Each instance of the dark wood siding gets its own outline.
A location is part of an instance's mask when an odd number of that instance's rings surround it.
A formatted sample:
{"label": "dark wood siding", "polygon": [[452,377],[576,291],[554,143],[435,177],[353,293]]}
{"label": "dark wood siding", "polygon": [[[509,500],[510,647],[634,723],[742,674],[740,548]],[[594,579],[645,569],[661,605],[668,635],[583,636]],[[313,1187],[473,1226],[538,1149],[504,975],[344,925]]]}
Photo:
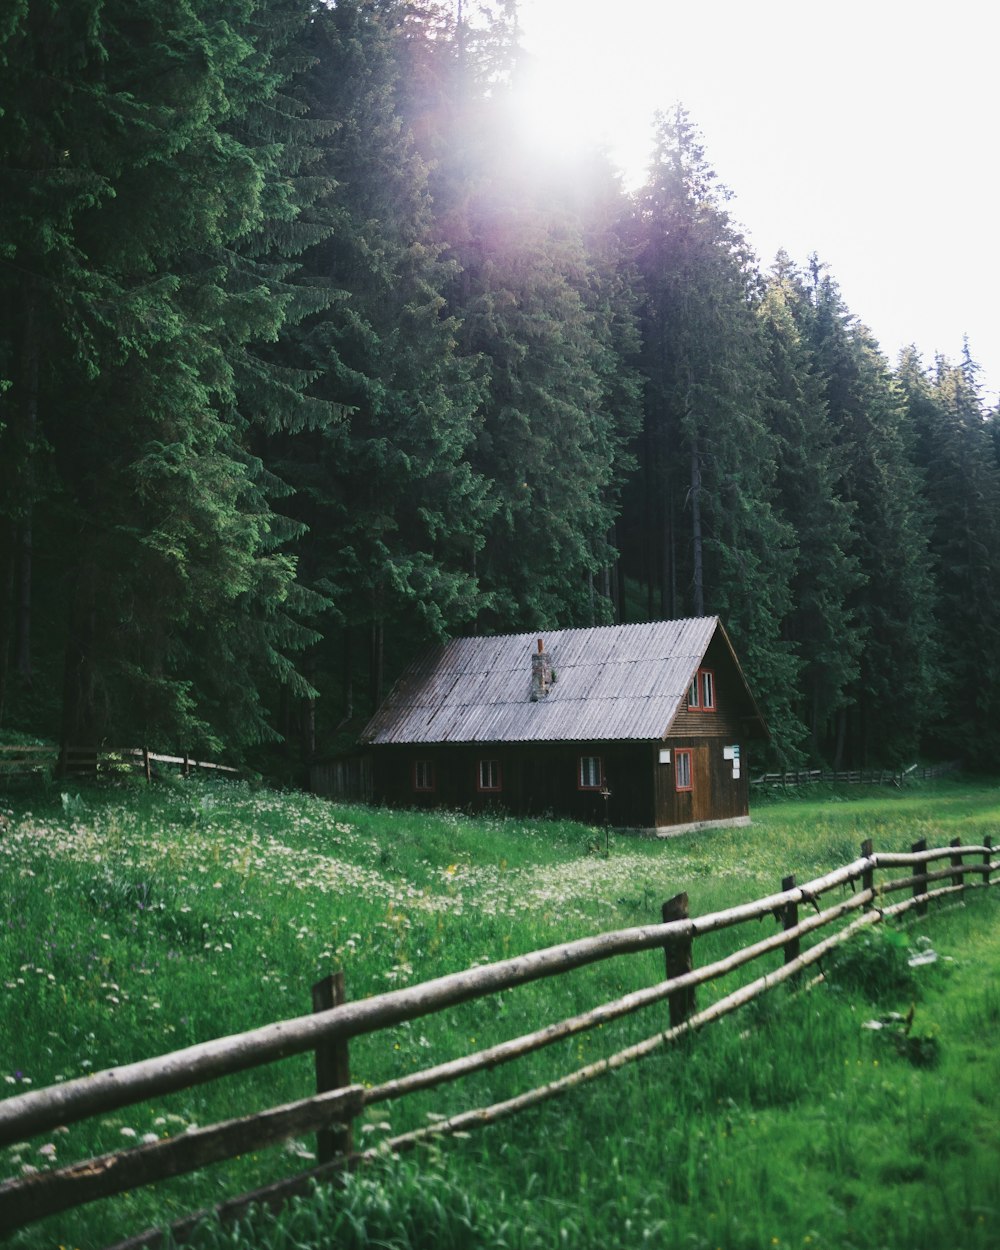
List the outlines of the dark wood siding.
{"label": "dark wood siding", "polygon": [[[473,811],[503,810],[520,814],[564,816],[590,824],[603,825],[606,818],[613,826],[650,828],[656,821],[655,777],[656,744],[646,743],[579,743],[390,745],[372,748],[375,793],[379,800],[392,806],[443,807]],[[578,787],[580,756],[600,756],[609,797],[606,801],[598,791]],[[477,788],[478,764],[481,759],[499,760],[503,785],[499,792],[482,792]],[[416,791],[413,784],[414,764],[418,759],[432,762],[436,787],[431,791]]]}
{"label": "dark wood siding", "polygon": [[340,801],[371,803],[374,795],[371,757],[368,753],[310,765],[309,771],[310,789],[313,793]]}
{"label": "dark wood siding", "polygon": [[708,712],[686,709],[679,712],[672,725],[670,734],[671,738],[702,739],[708,738],[738,741],[740,737],[743,721],[730,709],[720,706],[715,712]]}
{"label": "dark wood siding", "polygon": [[[725,758],[725,747],[740,745],[737,738],[720,738],[707,741],[703,738],[689,736],[670,739],[662,745],[670,751],[670,764],[656,763],[656,826],[662,828],[704,821],[726,820],[747,816],[749,812],[748,764],[745,748],[741,748],[740,777],[733,778],[733,761]],[[679,792],[676,787],[676,751],[687,749],[692,751],[692,790]]]}
{"label": "dark wood siding", "polygon": [[668,735],[671,739],[692,738],[711,738],[726,739],[728,743],[741,742],[747,735],[747,723],[756,723],[753,705],[747,696],[745,683],[722,639],[717,635],[708,649],[700,667],[711,670],[714,675],[716,706],[714,711],[688,708],[686,698],[669,729]]}

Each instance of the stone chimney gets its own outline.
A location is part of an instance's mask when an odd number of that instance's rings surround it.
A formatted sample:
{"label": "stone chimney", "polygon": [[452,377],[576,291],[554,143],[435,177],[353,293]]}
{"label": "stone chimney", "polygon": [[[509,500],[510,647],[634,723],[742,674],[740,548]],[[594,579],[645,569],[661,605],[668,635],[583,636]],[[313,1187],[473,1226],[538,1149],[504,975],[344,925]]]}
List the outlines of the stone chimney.
{"label": "stone chimney", "polygon": [[530,700],[534,702],[546,696],[552,681],[552,673],[548,655],[545,653],[543,639],[539,638],[537,642],[537,651],[531,650],[531,687]]}

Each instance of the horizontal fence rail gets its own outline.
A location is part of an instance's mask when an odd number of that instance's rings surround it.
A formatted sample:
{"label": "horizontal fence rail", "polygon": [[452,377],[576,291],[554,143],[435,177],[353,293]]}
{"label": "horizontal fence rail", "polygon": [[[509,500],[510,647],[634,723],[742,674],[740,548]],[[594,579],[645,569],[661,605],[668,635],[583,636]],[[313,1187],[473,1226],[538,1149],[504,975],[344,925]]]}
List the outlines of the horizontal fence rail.
{"label": "horizontal fence rail", "polygon": [[758,786],[766,785],[787,787],[822,783],[837,784],[895,785],[898,789],[907,780],[927,780],[942,777],[961,770],[962,761],[952,761],[945,763],[924,766],[914,765],[904,770],[873,769],[859,770],[841,770],[815,769],[768,773],[750,779],[751,785]]}
{"label": "horizontal fence rail", "polygon": [[57,748],[44,746],[31,745],[29,746],[0,746],[0,780],[16,777],[34,777],[47,775],[52,771],[58,761],[59,753]]}
{"label": "horizontal fence rail", "polygon": [[[866,840],[860,858],[802,886],[786,876],[780,892],[731,909],[690,917],[685,894],[664,903],[663,922],[582,938],[354,1002],[345,1002],[341,973],[314,987],[314,1012],[0,1101],[0,1146],[172,1092],[309,1051],[316,1052],[317,1093],[293,1103],[256,1112],[145,1145],[0,1183],[0,1230],[12,1231],[50,1215],[313,1132],[318,1134],[320,1167],[231,1201],[218,1210],[236,1214],[253,1201],[275,1202],[376,1155],[376,1150],[353,1152],[351,1123],[364,1110],[516,1060],[550,1045],[665,1002],[670,1022],[641,1041],[502,1102],[468,1110],[387,1140],[378,1149],[402,1152],[426,1140],[493,1123],[642,1058],[740,1008],[773,987],[798,976],[860,930],[912,910],[922,915],[931,900],[963,897],[966,890],[988,887],[999,866],[989,837],[981,844],[930,848],[917,841],[909,853],[876,853]],[[351,1083],[348,1041],[464,1003],[605,960],[656,949],[665,951],[665,979],[518,1037],[374,1086]],[[695,939],[771,916],[781,929],[702,967],[692,966]],[[696,989],[779,950],[784,962],[698,1011]],[[152,1230],[120,1244],[115,1250],[137,1250],[162,1244],[163,1234]],[[198,1216],[171,1227],[175,1240],[183,1240]],[[848,888],[853,892],[821,908],[823,895]],[[905,872],[875,883],[876,873]],[[803,950],[803,941],[835,927]],[[802,905],[813,909],[800,919]]]}
{"label": "horizontal fence rail", "polygon": [[196,759],[186,754],[161,754],[144,747],[111,749],[107,748],[36,746],[0,746],[0,778],[30,777],[54,774],[62,778],[92,777],[99,773],[127,767],[143,771],[147,780],[151,780],[158,765],[180,766],[183,775],[203,769],[236,776],[240,770],[231,766]]}

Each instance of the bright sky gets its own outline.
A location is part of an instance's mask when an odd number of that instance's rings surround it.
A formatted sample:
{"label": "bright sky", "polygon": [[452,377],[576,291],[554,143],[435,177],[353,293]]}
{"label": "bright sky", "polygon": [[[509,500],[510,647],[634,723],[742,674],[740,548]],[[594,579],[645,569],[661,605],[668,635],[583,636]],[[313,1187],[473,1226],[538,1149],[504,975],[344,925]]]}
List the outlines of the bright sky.
{"label": "bright sky", "polygon": [[532,133],[566,146],[582,134],[605,142],[631,187],[641,182],[650,145],[652,115],[681,101],[702,133],[709,161],[736,197],[727,205],[767,268],[781,246],[801,265],[813,251],[828,264],[848,306],[872,331],[893,364],[902,345],[913,342],[929,365],[938,351],[957,362],[966,333],[990,404],[1000,389],[1000,172],[996,156],[1000,98],[997,65],[1000,7],[985,0],[841,0],[836,4],[803,0],[519,0],[523,44],[537,60],[538,80],[530,106]]}

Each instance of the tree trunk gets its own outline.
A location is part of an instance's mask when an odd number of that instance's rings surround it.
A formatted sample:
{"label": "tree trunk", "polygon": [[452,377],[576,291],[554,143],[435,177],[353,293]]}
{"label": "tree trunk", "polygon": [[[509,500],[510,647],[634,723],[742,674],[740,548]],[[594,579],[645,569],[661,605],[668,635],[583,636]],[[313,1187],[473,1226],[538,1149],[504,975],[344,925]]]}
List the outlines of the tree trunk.
{"label": "tree trunk", "polygon": [[4,720],[14,605],[14,568],[15,562],[13,542],[14,528],[10,522],[0,521],[0,726]]}
{"label": "tree trunk", "polygon": [[651,621],[654,617],[655,554],[654,550],[657,539],[657,528],[655,523],[653,502],[654,496],[654,480],[653,441],[649,428],[649,421],[647,417],[643,431],[643,505],[644,535],[641,547],[641,576],[646,588],[646,618]]}
{"label": "tree trunk", "polygon": [[333,733],[338,733],[352,721],[354,715],[353,696],[353,640],[352,631],[350,625],[345,625],[342,636],[341,662],[342,668],[342,695],[344,712]]}
{"label": "tree trunk", "polygon": [[62,709],[61,748],[61,767],[65,766],[68,749],[76,747],[95,747],[97,740],[94,652],[97,632],[96,619],[96,570],[86,556],[78,570],[66,647]]}
{"label": "tree trunk", "polygon": [[610,558],[606,571],[607,595],[612,605],[612,619],[614,623],[620,623],[622,619],[622,612],[620,578],[620,557],[618,543],[617,524],[613,522],[606,535],[609,551],[615,551],[614,557]]}
{"label": "tree trunk", "polygon": [[700,453],[696,437],[691,450],[691,473],[690,490],[692,519],[693,593],[693,616],[700,617],[705,615],[702,515],[701,510],[701,491],[702,487]]}
{"label": "tree trunk", "polygon": [[33,463],[37,433],[40,354],[38,319],[38,297],[36,280],[29,278],[25,280],[23,304],[23,329],[21,367],[21,399],[20,404],[22,449],[20,514],[15,543],[17,554],[16,607],[14,629],[14,666],[19,679],[29,687],[32,679],[31,644],[32,602],[33,520],[35,476]]}
{"label": "tree trunk", "polygon": [[677,564],[677,533],[674,489],[672,483],[668,489],[667,498],[669,517],[669,550],[668,554],[669,566],[669,610],[667,614],[667,619],[675,619],[678,615]]}
{"label": "tree trunk", "polygon": [[311,762],[314,758],[316,753],[316,700],[313,696],[306,700],[303,730],[303,744],[307,761]]}
{"label": "tree trunk", "polygon": [[659,538],[660,555],[659,580],[659,610],[661,618],[671,619],[673,615],[671,600],[673,534],[672,536],[673,520],[670,499],[669,488],[665,487],[661,501],[661,526]]}
{"label": "tree trunk", "polygon": [[842,706],[837,713],[837,733],[833,767],[835,772],[839,772],[843,766],[843,761],[847,727],[848,709]]}
{"label": "tree trunk", "polygon": [[18,549],[15,631],[15,669],[18,677],[24,685],[30,687],[32,679],[31,644],[32,573],[33,536],[31,517],[32,503],[29,499],[25,504],[30,516],[19,526],[17,543]]}
{"label": "tree trunk", "polygon": [[373,708],[377,709],[381,704],[383,697],[384,669],[384,622],[379,618],[372,622],[370,661],[370,689]]}

